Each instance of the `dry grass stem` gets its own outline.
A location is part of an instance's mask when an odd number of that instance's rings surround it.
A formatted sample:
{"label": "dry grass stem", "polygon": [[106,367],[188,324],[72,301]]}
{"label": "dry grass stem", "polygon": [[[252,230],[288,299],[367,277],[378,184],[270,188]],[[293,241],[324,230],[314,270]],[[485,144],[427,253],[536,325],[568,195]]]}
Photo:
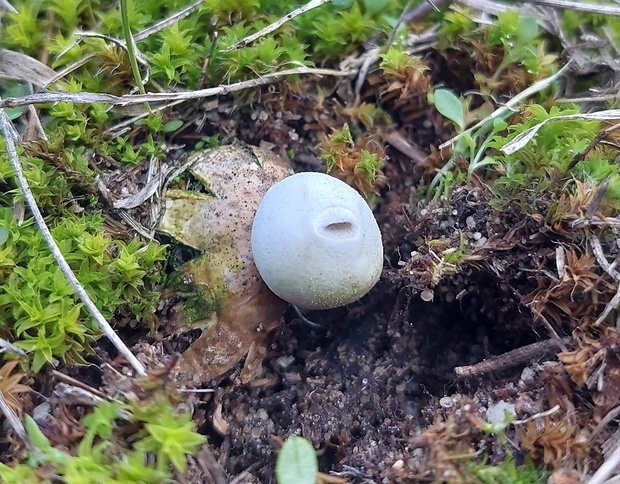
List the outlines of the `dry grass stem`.
{"label": "dry grass stem", "polygon": [[195,11],[197,11],[204,2],[204,0],[198,0],[198,1],[173,14],[169,17],[133,35],[134,41],[139,42],[160,31],[172,25],[182,19],[188,16]]}
{"label": "dry grass stem", "polygon": [[457,141],[467,134],[477,129],[496,118],[512,111],[516,108],[519,103],[533,95],[547,88],[556,80],[567,71],[568,68],[571,64],[571,60],[556,73],[535,83],[512,98],[503,106],[497,109],[492,113],[471,127],[454,137],[440,145],[439,148],[441,150],[454,145]]}
{"label": "dry grass stem", "polygon": [[56,370],[52,370],[52,375],[58,380],[68,385],[74,386],[80,388],[85,391],[90,393],[95,396],[101,399],[109,401],[113,401],[114,400],[103,392],[69,376]]}
{"label": "dry grass stem", "polygon": [[294,18],[306,12],[331,1],[332,0],[312,0],[303,6],[298,8],[257,32],[240,40],[229,47],[223,50],[223,52],[227,52],[233,50],[244,47],[263,36],[268,34],[276,30],[283,25]]}
{"label": "dry grass stem", "polygon": [[470,377],[500,371],[529,361],[532,359],[541,357],[550,351],[560,347],[555,338],[551,338],[543,341],[536,342],[483,361],[473,365],[455,367],[454,371],[457,377]]}
{"label": "dry grass stem", "polygon": [[595,473],[589,481],[589,484],[602,484],[610,478],[617,469],[620,464],[620,447],[618,447],[604,462]]}
{"label": "dry grass stem", "polygon": [[560,405],[556,405],[548,410],[547,410],[533,415],[525,419],[519,420],[513,420],[511,423],[514,425],[521,425],[526,424],[534,420],[550,416],[552,415],[561,409]]}
{"label": "dry grass stem", "polygon": [[590,243],[592,250],[597,262],[604,271],[616,281],[620,282],[620,273],[616,271],[613,264],[610,264],[605,255],[601,243],[596,235],[590,234],[588,240]]}
{"label": "dry grass stem", "polygon": [[603,15],[620,16],[620,8],[615,6],[612,4],[604,4],[598,5],[566,0],[523,0],[524,3],[528,3],[555,8],[567,9]]}
{"label": "dry grass stem", "polygon": [[4,10],[14,14],[18,13],[16,9],[6,0],[0,0],[0,10]]}
{"label": "dry grass stem", "polygon": [[6,351],[8,351],[21,356],[27,356],[27,353],[23,350],[12,344],[8,341],[4,339],[0,338],[0,353]]}
{"label": "dry grass stem", "polygon": [[603,311],[594,323],[594,326],[597,327],[601,325],[605,320],[610,313],[616,308],[617,308],[620,303],[620,286],[619,284],[617,291],[611,300],[607,304]]}
{"label": "dry grass stem", "polygon": [[119,106],[128,106],[147,103],[186,101],[228,94],[277,82],[288,76],[309,74],[310,75],[344,77],[354,75],[356,71],[301,67],[267,74],[259,78],[241,82],[193,91],[162,93],[132,94],[117,96],[101,93],[89,93],[85,92],[79,93],[39,93],[17,98],[6,98],[0,101],[0,108],[11,108],[36,104],[66,102],[81,104],[104,103]]}

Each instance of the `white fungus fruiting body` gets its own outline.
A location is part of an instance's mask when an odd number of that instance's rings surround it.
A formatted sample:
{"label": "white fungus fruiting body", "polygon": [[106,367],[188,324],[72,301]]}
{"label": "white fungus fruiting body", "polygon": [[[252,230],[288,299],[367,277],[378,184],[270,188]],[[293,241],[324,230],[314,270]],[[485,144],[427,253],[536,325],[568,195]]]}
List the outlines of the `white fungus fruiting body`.
{"label": "white fungus fruiting body", "polygon": [[362,197],[347,184],[331,176],[319,173],[306,172],[293,175],[279,182],[270,188],[261,201],[253,223],[251,241],[253,257],[259,272],[268,287],[282,299],[301,308],[310,309],[325,309],[337,307],[353,302],[364,295],[375,285],[381,273],[383,260],[383,251],[380,231],[372,212]]}

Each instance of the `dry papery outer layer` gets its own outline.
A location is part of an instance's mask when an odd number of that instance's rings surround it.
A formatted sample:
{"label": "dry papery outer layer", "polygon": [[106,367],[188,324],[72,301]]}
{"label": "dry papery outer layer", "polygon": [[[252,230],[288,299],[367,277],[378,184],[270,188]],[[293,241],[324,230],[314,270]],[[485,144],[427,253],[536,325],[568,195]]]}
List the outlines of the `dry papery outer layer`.
{"label": "dry papery outer layer", "polygon": [[226,146],[194,154],[190,171],[204,186],[204,193],[182,190],[168,190],[166,194],[166,210],[158,229],[184,244],[201,251],[202,255],[179,267],[186,293],[194,294],[194,305],[203,309],[203,315],[193,318],[186,304],[179,307],[171,324],[177,326],[176,332],[204,327],[202,335],[183,354],[177,366],[180,378],[195,383],[205,382],[222,374],[248,354],[242,377],[249,381],[261,368],[264,341],[270,330],[278,324],[287,304],[271,292],[260,277],[252,259],[250,240],[252,224],[257,207],[268,188],[292,173],[288,162],[263,149],[244,146]]}
{"label": "dry papery outer layer", "polygon": [[305,172],[293,175],[281,181],[269,189],[261,202],[255,217],[252,232],[252,250],[255,262],[263,279],[272,291],[284,300],[301,308],[312,309],[325,309],[337,307],[353,302],[364,295],[375,285],[382,271],[383,253],[381,235],[372,211],[358,192],[340,180],[326,174]]}

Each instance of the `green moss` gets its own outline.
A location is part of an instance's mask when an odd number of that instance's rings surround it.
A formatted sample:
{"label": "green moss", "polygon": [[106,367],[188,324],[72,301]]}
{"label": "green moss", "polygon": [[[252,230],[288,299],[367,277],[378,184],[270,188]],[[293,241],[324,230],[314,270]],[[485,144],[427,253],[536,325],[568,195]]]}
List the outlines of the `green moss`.
{"label": "green moss", "polygon": [[176,410],[177,393],[171,388],[158,388],[136,401],[125,402],[120,399],[110,402],[104,401],[95,406],[92,411],[83,417],[80,423],[84,433],[83,437],[70,448],[54,447],[30,416],[26,416],[25,425],[30,441],[39,449],[37,453],[24,451],[23,462],[12,467],[0,463],[0,480],[5,483],[56,482],[59,478],[68,484],[107,482],[138,482],[154,484],[173,480],[172,468],[179,472],[186,472],[186,455],[195,453],[198,447],[206,441],[205,437],[196,433],[190,414]]}
{"label": "green moss", "polygon": [[[134,319],[151,318],[158,295],[153,290],[153,286],[161,282],[163,275],[158,267],[165,258],[165,247],[155,243],[145,244],[136,239],[128,243],[113,239],[105,234],[102,214],[95,210],[74,210],[78,207],[74,194],[83,189],[84,180],[92,180],[92,176],[80,150],[66,152],[58,159],[53,152],[58,146],[36,146],[66,170],[61,171],[38,157],[21,158],[26,177],[55,240],[78,279],[107,319],[118,317]],[[26,207],[24,216],[17,215],[16,209],[24,206],[23,197],[16,185],[8,158],[0,155],[0,226],[6,237],[0,246],[0,335],[29,352],[32,369],[37,372],[44,364],[60,359],[70,362],[83,362],[83,353],[92,353],[92,343],[100,334],[93,320],[82,307],[81,303],[58,266]]]}

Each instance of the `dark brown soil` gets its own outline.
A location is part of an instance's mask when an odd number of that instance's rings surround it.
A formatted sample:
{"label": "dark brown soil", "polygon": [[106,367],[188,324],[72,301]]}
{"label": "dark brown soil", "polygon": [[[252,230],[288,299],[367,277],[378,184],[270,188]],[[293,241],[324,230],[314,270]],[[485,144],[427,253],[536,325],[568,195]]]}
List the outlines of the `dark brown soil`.
{"label": "dark brown soil", "polygon": [[[273,482],[277,443],[298,434],[311,441],[319,453],[320,469],[356,482],[433,481],[428,450],[418,436],[454,406],[469,398],[472,408],[483,414],[487,404],[504,398],[514,402],[523,364],[495,376],[487,375],[458,380],[453,368],[476,363],[487,357],[518,348],[536,340],[527,311],[521,316],[516,292],[491,271],[472,262],[434,286],[432,302],[423,292],[430,269],[434,261],[424,242],[434,238],[453,244],[460,228],[469,238],[466,244],[476,244],[476,231],[497,240],[504,236],[484,198],[484,191],[458,189],[449,201],[430,210],[423,205],[393,217],[399,196],[392,196],[394,203],[379,208],[387,255],[393,267],[387,267],[378,285],[360,302],[343,309],[305,314],[325,329],[316,331],[303,323],[291,309],[275,335],[265,362],[267,370],[262,378],[245,386],[238,385],[238,369],[222,381],[213,400],[201,406],[207,418],[214,413],[215,405],[221,404],[222,418],[230,425],[228,434],[220,435],[208,419],[200,430],[208,435],[216,455],[231,477],[246,471],[254,477],[243,482]],[[520,258],[499,252],[498,262],[503,262],[506,271],[514,275]]]}

